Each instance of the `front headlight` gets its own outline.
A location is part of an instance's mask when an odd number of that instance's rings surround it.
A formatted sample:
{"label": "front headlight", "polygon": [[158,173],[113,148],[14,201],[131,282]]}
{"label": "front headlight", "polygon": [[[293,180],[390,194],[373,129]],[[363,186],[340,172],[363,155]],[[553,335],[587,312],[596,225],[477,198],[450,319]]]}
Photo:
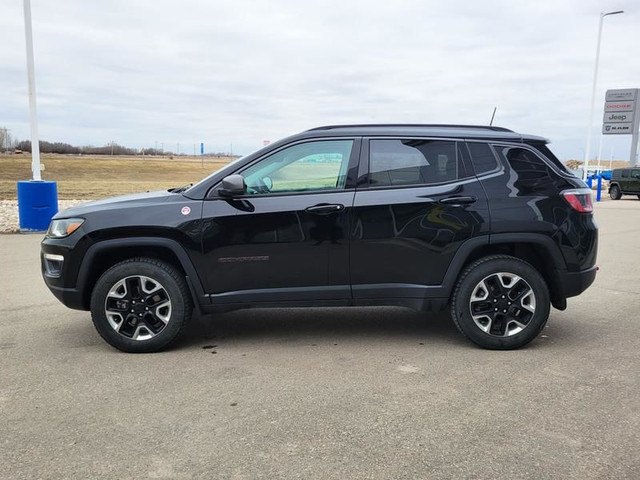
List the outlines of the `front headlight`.
{"label": "front headlight", "polygon": [[54,238],[60,238],[68,236],[80,227],[84,223],[84,219],[80,218],[71,218],[67,219],[57,219],[52,221],[48,231],[47,236]]}

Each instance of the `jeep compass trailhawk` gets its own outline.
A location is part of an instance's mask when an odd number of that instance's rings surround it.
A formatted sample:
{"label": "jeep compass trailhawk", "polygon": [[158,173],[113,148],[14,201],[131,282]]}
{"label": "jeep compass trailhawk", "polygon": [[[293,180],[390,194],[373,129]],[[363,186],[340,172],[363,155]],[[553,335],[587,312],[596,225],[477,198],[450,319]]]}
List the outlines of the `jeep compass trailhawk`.
{"label": "jeep compass trailhawk", "polygon": [[41,261],[44,280],[55,296],[68,307],[91,311],[94,326],[106,341],[124,352],[158,352],[177,339],[189,321],[194,306],[204,314],[254,307],[397,305],[429,311],[450,307],[452,319],[463,335],[480,346],[493,349],[517,349],[534,339],[546,324],[551,308],[566,309],[566,298],[581,294],[594,280],[596,273],[597,227],[593,217],[590,191],[557,160],[544,138],[519,134],[503,128],[448,125],[354,125],[319,127],[282,140],[230,164],[192,186],[96,201],[57,213],[42,243]]}

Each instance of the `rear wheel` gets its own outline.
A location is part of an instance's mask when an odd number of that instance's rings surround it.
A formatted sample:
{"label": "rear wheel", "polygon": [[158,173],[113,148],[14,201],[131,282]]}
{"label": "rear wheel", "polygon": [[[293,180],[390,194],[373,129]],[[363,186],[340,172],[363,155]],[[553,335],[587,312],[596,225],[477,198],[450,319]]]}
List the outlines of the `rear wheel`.
{"label": "rear wheel", "polygon": [[154,352],[162,350],[175,341],[186,326],[192,314],[192,302],[184,277],[171,265],[149,258],[138,258],[124,261],[113,266],[102,275],[97,282],[92,293],[91,304],[92,319],[96,329],[105,340],[114,347],[126,352]]}
{"label": "rear wheel", "polygon": [[610,189],[609,193],[612,200],[619,200],[622,196],[622,194],[620,189],[617,185],[613,185]]}
{"label": "rear wheel", "polygon": [[468,338],[481,347],[491,349],[516,349],[532,341],[540,332],[548,320],[550,309],[550,299],[547,285],[539,272],[529,264],[521,260],[510,256],[497,255],[482,258],[471,265],[464,271],[458,283],[452,299],[452,317],[459,330]]}

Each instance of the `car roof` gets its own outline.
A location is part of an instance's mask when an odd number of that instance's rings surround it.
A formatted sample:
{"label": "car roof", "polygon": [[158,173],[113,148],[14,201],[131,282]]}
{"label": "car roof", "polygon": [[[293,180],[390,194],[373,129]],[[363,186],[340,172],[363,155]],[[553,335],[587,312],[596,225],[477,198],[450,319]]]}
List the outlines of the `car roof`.
{"label": "car roof", "polygon": [[503,127],[494,126],[472,125],[438,124],[355,124],[351,125],[329,125],[314,128],[293,136],[303,138],[325,136],[420,136],[450,138],[495,139],[521,142],[526,140],[531,141],[540,141],[548,143],[547,139],[537,136],[521,134]]}

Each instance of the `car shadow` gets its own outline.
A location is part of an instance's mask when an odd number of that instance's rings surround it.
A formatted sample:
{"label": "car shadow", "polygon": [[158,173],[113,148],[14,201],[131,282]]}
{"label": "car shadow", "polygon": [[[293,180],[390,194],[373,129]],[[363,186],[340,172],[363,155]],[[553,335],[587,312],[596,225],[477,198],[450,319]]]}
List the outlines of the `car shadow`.
{"label": "car shadow", "polygon": [[182,338],[174,348],[179,349],[220,343],[267,342],[272,341],[280,343],[297,342],[320,343],[329,341],[336,342],[366,338],[368,342],[378,342],[387,343],[392,340],[469,345],[457,330],[450,318],[448,312],[426,313],[399,307],[361,307],[357,308],[298,308],[276,309],[251,309],[200,317],[196,315]]}

